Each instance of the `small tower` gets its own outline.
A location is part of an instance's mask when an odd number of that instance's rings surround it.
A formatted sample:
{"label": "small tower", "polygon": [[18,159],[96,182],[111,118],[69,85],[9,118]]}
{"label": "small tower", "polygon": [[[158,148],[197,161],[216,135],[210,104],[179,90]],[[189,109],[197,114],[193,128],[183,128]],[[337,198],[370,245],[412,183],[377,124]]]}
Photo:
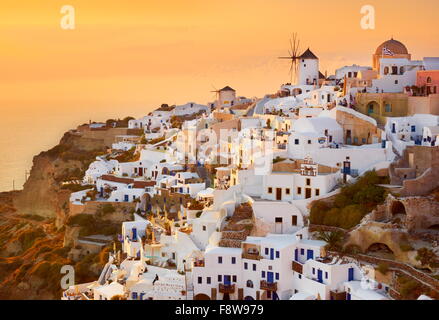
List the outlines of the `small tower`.
{"label": "small tower", "polygon": [[319,81],[319,60],[317,56],[308,48],[299,58],[299,66],[298,85],[318,85]]}

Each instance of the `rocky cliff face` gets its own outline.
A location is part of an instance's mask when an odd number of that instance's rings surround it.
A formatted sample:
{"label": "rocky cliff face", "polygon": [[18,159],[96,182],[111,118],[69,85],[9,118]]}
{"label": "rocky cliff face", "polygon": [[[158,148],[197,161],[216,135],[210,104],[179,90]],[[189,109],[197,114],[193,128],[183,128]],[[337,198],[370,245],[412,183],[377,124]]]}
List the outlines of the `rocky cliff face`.
{"label": "rocky cliff face", "polygon": [[81,179],[90,162],[92,162],[98,154],[105,152],[105,147],[103,139],[94,139],[86,138],[69,132],[64,135],[59,144],[55,147],[34,157],[32,169],[29,178],[26,182],[22,191],[14,200],[14,205],[20,213],[25,214],[38,215],[49,218],[56,218],[56,222],[57,226],[61,226],[68,214],[68,205],[69,197],[71,192],[62,188],[62,182],[75,179]]}

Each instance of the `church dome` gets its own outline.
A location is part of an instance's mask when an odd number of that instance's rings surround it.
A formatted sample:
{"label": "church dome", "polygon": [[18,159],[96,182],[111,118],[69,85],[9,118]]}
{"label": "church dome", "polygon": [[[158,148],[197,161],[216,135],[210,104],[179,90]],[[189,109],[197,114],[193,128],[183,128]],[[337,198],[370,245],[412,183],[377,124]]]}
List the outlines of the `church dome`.
{"label": "church dome", "polygon": [[393,39],[386,41],[379,46],[376,50],[375,54],[377,55],[381,55],[384,47],[391,51],[394,54],[408,54],[408,51],[405,45],[399,41]]}

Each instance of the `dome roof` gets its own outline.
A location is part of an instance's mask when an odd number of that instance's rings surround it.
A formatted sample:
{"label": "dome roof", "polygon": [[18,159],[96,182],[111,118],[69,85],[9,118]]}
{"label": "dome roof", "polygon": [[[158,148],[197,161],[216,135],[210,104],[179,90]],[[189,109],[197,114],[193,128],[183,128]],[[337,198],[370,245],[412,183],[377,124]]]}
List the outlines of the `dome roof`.
{"label": "dome roof", "polygon": [[377,55],[381,55],[383,51],[384,46],[385,47],[391,51],[392,51],[393,54],[408,54],[408,51],[405,45],[399,41],[393,39],[386,41],[379,46],[376,50],[375,54]]}

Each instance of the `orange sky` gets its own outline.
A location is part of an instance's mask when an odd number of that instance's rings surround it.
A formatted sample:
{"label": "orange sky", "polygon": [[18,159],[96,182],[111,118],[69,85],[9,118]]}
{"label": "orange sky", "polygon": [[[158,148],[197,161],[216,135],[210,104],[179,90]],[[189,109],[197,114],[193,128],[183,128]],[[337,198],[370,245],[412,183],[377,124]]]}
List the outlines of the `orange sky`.
{"label": "orange sky", "polygon": [[[257,96],[276,91],[280,84],[288,81],[288,63],[275,58],[286,53],[289,38],[293,32],[298,32],[304,49],[309,46],[320,59],[322,72],[333,73],[336,67],[354,63],[371,65],[371,55],[379,44],[392,36],[406,44],[415,59],[427,56],[439,56],[439,30],[436,17],[439,10],[439,0],[398,1],[390,0],[315,0],[311,1],[295,0],[180,0],[141,1],[57,0],[0,0],[0,109],[7,112],[35,110],[43,104],[47,108],[85,108],[110,109],[120,116],[128,113],[139,116],[163,102],[171,104],[192,101],[204,103],[212,99],[212,85],[218,88],[227,85],[234,87],[240,95]],[[360,29],[360,7],[366,3],[376,7],[376,31]],[[76,10],[76,30],[60,29],[61,5],[73,5]]]}

